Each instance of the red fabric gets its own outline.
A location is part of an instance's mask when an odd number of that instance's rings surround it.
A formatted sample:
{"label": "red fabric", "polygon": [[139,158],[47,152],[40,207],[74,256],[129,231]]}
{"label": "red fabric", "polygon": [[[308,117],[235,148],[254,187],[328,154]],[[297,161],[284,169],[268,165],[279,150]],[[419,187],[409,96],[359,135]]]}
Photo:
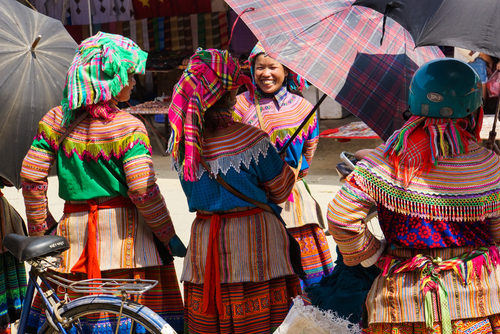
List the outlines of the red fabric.
{"label": "red fabric", "polygon": [[210,230],[205,272],[203,290],[203,313],[208,314],[215,314],[215,308],[212,301],[215,299],[218,312],[219,315],[224,314],[223,310],[221,288],[218,239],[221,220],[229,218],[236,218],[250,216],[265,211],[259,208],[255,208],[250,210],[239,212],[235,212],[220,214],[216,213],[210,214],[204,214],[197,212],[197,218],[204,219],[210,219]]}
{"label": "red fabric", "polygon": [[87,274],[89,279],[97,278],[101,278],[101,273],[98,260],[97,251],[97,234],[98,212],[99,209],[106,209],[135,206],[129,198],[119,196],[98,205],[95,199],[91,199],[87,201],[87,204],[71,204],[66,202],[64,206],[64,213],[75,213],[79,212],[90,211],[88,218],[88,232],[86,244],[80,258],[70,271],[73,273],[82,273]]}

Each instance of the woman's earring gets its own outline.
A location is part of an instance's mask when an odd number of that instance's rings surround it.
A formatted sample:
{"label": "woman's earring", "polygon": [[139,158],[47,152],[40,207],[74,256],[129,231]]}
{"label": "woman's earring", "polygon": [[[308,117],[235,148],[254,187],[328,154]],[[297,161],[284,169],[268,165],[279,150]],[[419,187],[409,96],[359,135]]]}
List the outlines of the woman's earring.
{"label": "woman's earring", "polygon": [[412,114],[409,109],[406,109],[403,113],[403,118],[406,122],[412,115]]}

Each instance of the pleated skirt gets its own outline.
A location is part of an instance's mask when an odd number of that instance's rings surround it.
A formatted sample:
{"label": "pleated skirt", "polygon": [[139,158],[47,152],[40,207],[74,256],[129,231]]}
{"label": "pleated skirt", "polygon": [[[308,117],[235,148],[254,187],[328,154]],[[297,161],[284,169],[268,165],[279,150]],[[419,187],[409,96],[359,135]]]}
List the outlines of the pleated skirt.
{"label": "pleated skirt", "polygon": [[202,313],[203,301],[203,284],[184,283],[185,313],[184,312],[185,326],[184,333],[193,334],[212,333],[231,334],[242,334],[273,333],[286,317],[292,302],[291,298],[301,294],[300,281],[296,275],[290,275],[269,280],[264,282],[254,283],[233,283],[221,284],[222,300],[224,314],[214,314],[210,315]]}
{"label": "pleated skirt", "polygon": [[325,276],[329,275],[332,271],[334,266],[332,258],[330,253],[328,241],[324,232],[321,227],[315,224],[311,224],[303,226],[288,229],[292,235],[299,243],[301,251],[301,262],[307,276],[305,280],[301,280],[301,285],[303,289],[317,283]]}

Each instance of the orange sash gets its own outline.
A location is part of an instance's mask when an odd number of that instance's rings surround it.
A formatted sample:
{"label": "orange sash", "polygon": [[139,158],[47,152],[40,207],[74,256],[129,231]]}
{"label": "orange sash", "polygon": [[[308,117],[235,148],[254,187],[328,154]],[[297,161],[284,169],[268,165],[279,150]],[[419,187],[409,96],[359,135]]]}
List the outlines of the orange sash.
{"label": "orange sash", "polygon": [[223,219],[232,218],[236,218],[254,215],[264,211],[262,208],[255,208],[247,211],[225,213],[221,214],[217,213],[209,214],[196,213],[197,218],[204,219],[210,219],[210,227],[209,238],[204,279],[203,296],[203,313],[208,314],[215,314],[214,299],[215,299],[218,312],[219,315],[224,315],[223,310],[221,288],[221,286],[219,252],[219,246],[218,239],[221,221]]}
{"label": "orange sash", "polygon": [[71,273],[83,273],[88,275],[88,279],[101,278],[101,273],[97,253],[97,234],[98,212],[99,209],[107,209],[125,207],[131,207],[135,204],[128,198],[119,196],[97,205],[96,199],[91,199],[87,201],[87,204],[71,204],[66,202],[64,206],[64,214],[89,211],[88,220],[87,242],[83,251],[78,261],[71,269]]}

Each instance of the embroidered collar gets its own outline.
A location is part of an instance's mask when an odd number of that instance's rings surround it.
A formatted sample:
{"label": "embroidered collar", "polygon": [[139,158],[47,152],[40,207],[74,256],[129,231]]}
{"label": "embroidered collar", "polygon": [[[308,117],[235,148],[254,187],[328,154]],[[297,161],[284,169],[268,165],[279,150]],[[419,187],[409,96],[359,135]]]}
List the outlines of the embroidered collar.
{"label": "embroidered collar", "polygon": [[279,90],[273,93],[269,94],[264,93],[260,88],[256,88],[256,96],[257,94],[259,98],[274,98],[280,108],[283,106],[287,98],[289,93],[286,87],[287,86],[282,86]]}

